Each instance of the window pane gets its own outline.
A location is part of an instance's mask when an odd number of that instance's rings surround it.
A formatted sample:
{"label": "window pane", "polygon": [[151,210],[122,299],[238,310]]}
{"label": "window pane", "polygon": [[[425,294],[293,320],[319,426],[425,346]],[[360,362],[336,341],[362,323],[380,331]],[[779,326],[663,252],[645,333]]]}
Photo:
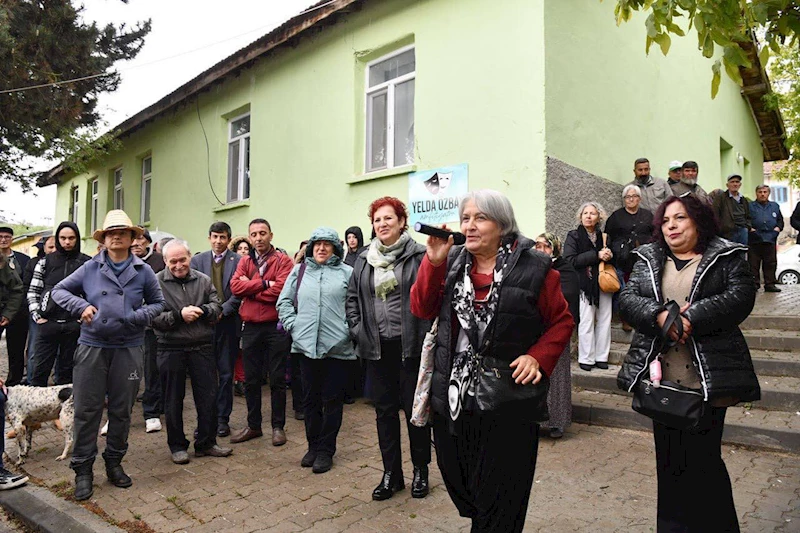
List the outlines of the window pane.
{"label": "window pane", "polygon": [[91,230],[93,231],[97,229],[97,221],[98,203],[98,199],[94,196],[92,200],[91,225]]}
{"label": "window pane", "polygon": [[381,93],[369,96],[368,123],[369,151],[367,155],[367,170],[373,170],[387,167],[387,92]]}
{"label": "window pane", "polygon": [[122,171],[123,170],[119,169],[115,171],[114,175],[115,181],[115,185],[121,185],[122,181]]}
{"label": "window pane", "polygon": [[151,173],[151,167],[152,159],[150,157],[143,159],[143,169],[142,171],[143,175],[147,175]]}
{"label": "window pane", "polygon": [[250,138],[248,137],[244,139],[245,148],[244,149],[245,153],[244,164],[244,190],[243,199],[249,198],[250,188]]}
{"label": "window pane", "polygon": [[415,70],[415,50],[412,49],[405,52],[373,65],[369,69],[369,88],[412,72]]}
{"label": "window pane", "polygon": [[98,193],[98,180],[94,180],[93,182],[92,180],[92,194],[94,195]]}
{"label": "window pane", "polygon": [[122,189],[116,189],[114,193],[114,209],[123,209]]}
{"label": "window pane", "polygon": [[229,202],[238,200],[238,183],[239,161],[239,143],[237,141],[229,144],[228,165],[228,180],[227,201]]}
{"label": "window pane", "polygon": [[414,81],[413,79],[396,86],[395,91],[394,139],[394,166],[399,166],[405,164],[410,164],[414,162]]}
{"label": "window pane", "polygon": [[143,199],[142,222],[150,222],[151,186],[151,180],[144,180],[143,189]]}
{"label": "window pane", "polygon": [[230,133],[232,139],[236,137],[250,132],[250,115],[231,122],[231,129]]}

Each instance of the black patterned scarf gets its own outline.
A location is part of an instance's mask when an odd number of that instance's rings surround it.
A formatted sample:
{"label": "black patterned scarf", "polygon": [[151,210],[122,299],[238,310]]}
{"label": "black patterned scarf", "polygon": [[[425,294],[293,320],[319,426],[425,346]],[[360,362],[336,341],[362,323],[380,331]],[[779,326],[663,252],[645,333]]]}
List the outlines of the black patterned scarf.
{"label": "black patterned scarf", "polygon": [[453,295],[453,307],[460,326],[448,389],[448,401],[451,420],[456,420],[462,411],[470,408],[473,401],[478,372],[480,367],[480,349],[486,340],[485,334],[496,313],[501,286],[512,249],[513,241],[502,245],[498,250],[492,284],[485,302],[475,302],[475,290],[470,277],[473,261],[472,255],[467,252],[463,278],[455,283]]}

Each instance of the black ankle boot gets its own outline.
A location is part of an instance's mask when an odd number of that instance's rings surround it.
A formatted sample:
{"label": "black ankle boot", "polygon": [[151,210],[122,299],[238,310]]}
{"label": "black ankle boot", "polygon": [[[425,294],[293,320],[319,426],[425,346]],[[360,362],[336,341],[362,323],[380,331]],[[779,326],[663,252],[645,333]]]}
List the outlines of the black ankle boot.
{"label": "black ankle boot", "polygon": [[110,482],[117,487],[124,488],[129,488],[132,484],[132,480],[124,471],[121,465],[121,458],[106,458],[105,460],[107,477]]}
{"label": "black ankle boot", "polygon": [[391,498],[394,493],[404,489],[405,487],[402,472],[395,473],[388,471],[384,473],[382,480],[377,487],[373,490],[372,499],[376,501],[382,501]]}
{"label": "black ankle boot", "polygon": [[74,467],[74,470],[76,475],[75,482],[74,497],[76,501],[83,501],[89,499],[93,494],[93,479],[92,464],[90,463]]}
{"label": "black ankle boot", "polygon": [[428,465],[416,467],[413,468],[413,477],[411,489],[411,494],[413,498],[423,498],[429,494],[428,469]]}

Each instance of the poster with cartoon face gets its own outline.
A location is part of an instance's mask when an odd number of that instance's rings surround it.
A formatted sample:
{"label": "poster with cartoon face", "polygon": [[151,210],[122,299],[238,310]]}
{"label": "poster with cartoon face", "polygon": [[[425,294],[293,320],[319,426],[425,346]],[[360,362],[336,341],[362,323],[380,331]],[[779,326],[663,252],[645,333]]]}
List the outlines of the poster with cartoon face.
{"label": "poster with cartoon face", "polygon": [[459,165],[416,172],[409,175],[409,225],[413,227],[416,222],[420,222],[431,225],[440,225],[445,223],[458,221],[458,208],[460,200],[468,191],[468,164]]}

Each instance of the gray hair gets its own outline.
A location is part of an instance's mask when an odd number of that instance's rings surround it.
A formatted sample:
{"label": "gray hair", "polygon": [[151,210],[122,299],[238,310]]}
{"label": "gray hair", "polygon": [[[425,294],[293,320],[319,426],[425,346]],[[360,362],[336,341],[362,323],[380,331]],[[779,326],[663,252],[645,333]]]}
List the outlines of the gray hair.
{"label": "gray hair", "polygon": [[755,188],[756,193],[757,192],[762,189],[767,188],[765,189],[770,189],[770,186],[767,184],[762,183]]}
{"label": "gray hair", "polygon": [[593,201],[588,202],[584,202],[579,208],[576,213],[576,219],[579,225],[582,221],[581,217],[583,212],[587,207],[591,207],[595,208],[598,213],[599,218],[598,219],[597,226],[607,219],[607,213],[600,203]]}
{"label": "gray hair", "polygon": [[510,200],[504,195],[497,191],[489,189],[483,189],[470,192],[461,200],[459,207],[459,220],[463,217],[464,210],[468,201],[472,200],[480,211],[484,214],[491,220],[497,223],[500,227],[502,237],[520,233]]}
{"label": "gray hair", "polygon": [[629,184],[623,188],[622,194],[623,198],[624,198],[630,190],[634,191],[637,195],[641,197],[641,191],[640,187],[634,184]]}
{"label": "gray hair", "polygon": [[166,259],[168,252],[174,248],[183,248],[191,257],[191,253],[189,245],[187,241],[181,239],[173,238],[168,241],[163,247],[161,253]]}

